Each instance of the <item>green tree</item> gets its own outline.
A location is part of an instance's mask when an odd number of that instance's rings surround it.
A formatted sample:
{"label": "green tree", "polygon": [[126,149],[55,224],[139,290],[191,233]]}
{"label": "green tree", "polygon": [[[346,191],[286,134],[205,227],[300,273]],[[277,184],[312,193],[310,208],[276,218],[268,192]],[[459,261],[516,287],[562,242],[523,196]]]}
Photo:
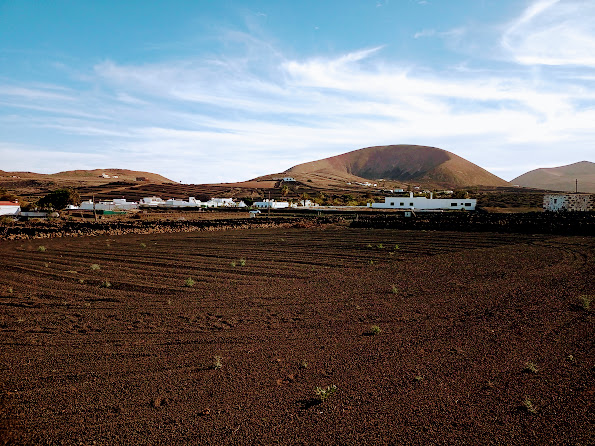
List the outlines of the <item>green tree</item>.
{"label": "green tree", "polygon": [[76,205],[80,205],[81,201],[80,197],[77,191],[67,188],[62,189],[58,189],[49,193],[38,201],[38,206],[44,209],[48,209],[59,210],[66,208],[69,204]]}

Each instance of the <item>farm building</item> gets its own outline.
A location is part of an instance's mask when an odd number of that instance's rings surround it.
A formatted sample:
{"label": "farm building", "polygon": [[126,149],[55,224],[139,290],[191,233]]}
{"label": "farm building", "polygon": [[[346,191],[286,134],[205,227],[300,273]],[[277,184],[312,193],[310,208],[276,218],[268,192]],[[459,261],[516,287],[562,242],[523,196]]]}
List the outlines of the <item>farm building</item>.
{"label": "farm building", "polygon": [[138,203],[134,202],[127,202],[126,199],[113,199],[115,200],[104,201],[100,201],[94,204],[92,200],[83,201],[79,207],[79,209],[84,210],[91,210],[120,211],[124,211],[138,208]]}
{"label": "farm building", "polygon": [[409,197],[386,197],[384,203],[371,203],[367,205],[373,208],[390,209],[428,210],[475,210],[477,199],[461,199],[457,198],[439,199],[434,199],[431,193],[430,198],[424,197],[414,197],[412,192],[410,192]]}
{"label": "farm building", "polygon": [[20,212],[20,206],[18,202],[19,201],[10,202],[12,201],[0,201],[0,215],[18,215]]}
{"label": "farm building", "polygon": [[289,202],[285,201],[275,201],[274,199],[270,200],[265,199],[264,201],[256,202],[253,203],[253,206],[260,209],[273,209],[288,208],[289,206]]}
{"label": "farm building", "polygon": [[551,211],[555,212],[562,211],[591,211],[595,210],[595,197],[593,194],[575,193],[567,193],[565,194],[545,194],[543,200],[543,209],[546,211]]}
{"label": "farm building", "polygon": [[151,196],[153,197],[145,197],[140,200],[139,205],[143,206],[156,207],[164,203],[165,203],[164,200],[159,197],[155,196]]}

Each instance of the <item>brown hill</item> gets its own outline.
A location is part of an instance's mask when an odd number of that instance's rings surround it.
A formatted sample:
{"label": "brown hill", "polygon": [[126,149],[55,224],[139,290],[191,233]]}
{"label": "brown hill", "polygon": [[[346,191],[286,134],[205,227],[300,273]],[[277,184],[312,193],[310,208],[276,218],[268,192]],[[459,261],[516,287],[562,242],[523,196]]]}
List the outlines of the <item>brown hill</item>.
{"label": "brown hill", "polygon": [[[107,182],[120,181],[136,181],[137,178],[146,178],[146,181],[154,183],[172,183],[174,182],[158,174],[140,171],[134,171],[126,169],[119,169],[111,168],[109,169],[77,170],[59,172],[52,174],[43,174],[31,172],[7,172],[0,170],[0,178],[4,180],[9,179],[20,179],[44,181],[85,183],[102,184]],[[108,175],[107,179],[102,177],[103,174]]]}
{"label": "brown hill", "polygon": [[511,183],[526,187],[536,188],[559,191],[566,191],[571,192],[575,191],[575,180],[578,180],[578,188],[579,192],[586,192],[595,193],[595,163],[587,161],[582,161],[575,163],[559,167],[549,168],[539,168],[526,173],[512,180]]}
{"label": "brown hill", "polygon": [[390,180],[405,183],[414,183],[428,187],[444,187],[457,188],[471,186],[507,186],[509,183],[478,166],[448,151],[433,147],[410,145],[391,145],[364,148],[343,154],[320,160],[301,164],[288,169],[285,173],[290,174],[301,180],[300,176],[310,180],[327,178],[332,180],[355,181],[359,179],[383,180]]}

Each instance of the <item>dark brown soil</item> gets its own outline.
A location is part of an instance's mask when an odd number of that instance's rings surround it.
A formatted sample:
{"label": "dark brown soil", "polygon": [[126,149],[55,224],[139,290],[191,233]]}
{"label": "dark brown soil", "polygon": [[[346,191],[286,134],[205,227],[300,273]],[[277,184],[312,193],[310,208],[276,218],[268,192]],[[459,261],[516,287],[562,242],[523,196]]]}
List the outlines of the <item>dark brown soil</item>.
{"label": "dark brown soil", "polygon": [[[355,229],[333,226],[322,228],[286,228],[68,238],[0,242],[0,444],[171,444],[595,444],[593,403],[595,391],[593,306],[585,310],[579,296],[595,296],[595,240],[591,237]],[[315,387],[337,386],[337,391],[322,402],[316,400]]]}

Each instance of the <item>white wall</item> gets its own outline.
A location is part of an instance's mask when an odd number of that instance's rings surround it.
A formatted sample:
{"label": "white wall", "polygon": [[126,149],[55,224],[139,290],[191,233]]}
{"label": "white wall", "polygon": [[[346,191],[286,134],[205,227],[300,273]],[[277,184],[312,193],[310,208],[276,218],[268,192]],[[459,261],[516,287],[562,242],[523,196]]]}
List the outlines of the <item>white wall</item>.
{"label": "white wall", "polygon": [[1,205],[0,206],[0,215],[17,215],[20,211],[20,205],[16,204],[3,204]]}
{"label": "white wall", "polygon": [[408,197],[386,197],[384,203],[372,203],[371,208],[394,209],[409,209],[442,210],[475,210],[477,199],[461,199],[457,198],[439,199],[429,199],[425,197],[413,197],[412,194]]}

